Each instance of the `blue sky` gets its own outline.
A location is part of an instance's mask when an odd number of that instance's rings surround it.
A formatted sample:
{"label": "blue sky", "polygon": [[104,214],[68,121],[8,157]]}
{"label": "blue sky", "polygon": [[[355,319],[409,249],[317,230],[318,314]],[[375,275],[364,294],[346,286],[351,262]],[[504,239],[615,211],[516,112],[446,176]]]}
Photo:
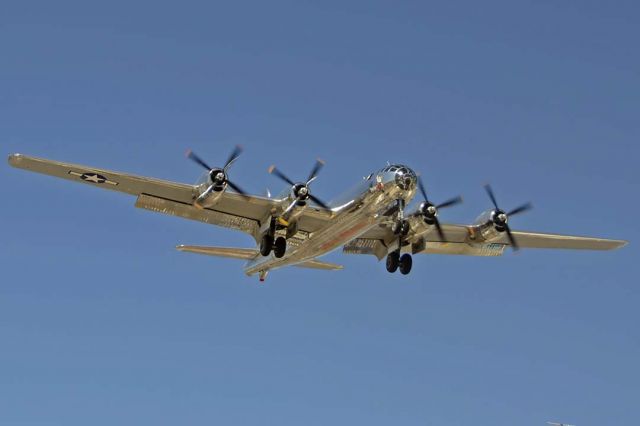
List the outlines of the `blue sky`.
{"label": "blue sky", "polygon": [[639,9],[635,2],[343,2],[316,1],[232,2],[90,2],[64,1],[4,3],[0,17],[0,142],[5,154],[16,152],[193,183],[201,171],[182,156],[189,147],[212,163],[221,164],[236,143],[246,150],[231,172],[236,182],[254,193],[283,189],[266,171],[273,162],[293,177],[306,175],[317,156],[328,162],[313,190],[327,200],[388,161],[405,162],[421,173],[434,200],[464,194],[465,204],[442,213],[445,220],[468,223],[490,205],[480,185],[490,181],[505,208],[531,199],[536,209],[514,220],[514,228],[629,239],[632,243],[621,251],[601,253],[529,251],[497,258],[417,256],[411,276],[390,275],[372,258],[330,254],[327,259],[347,266],[339,273],[293,269],[273,272],[264,286],[242,274],[240,262],[175,252],[175,244],[251,245],[247,236],[133,208],[134,198],[0,166],[2,222],[0,308],[0,425],[200,424],[540,425],[551,419],[582,425],[639,423],[640,296],[633,261],[637,261],[640,109]]}

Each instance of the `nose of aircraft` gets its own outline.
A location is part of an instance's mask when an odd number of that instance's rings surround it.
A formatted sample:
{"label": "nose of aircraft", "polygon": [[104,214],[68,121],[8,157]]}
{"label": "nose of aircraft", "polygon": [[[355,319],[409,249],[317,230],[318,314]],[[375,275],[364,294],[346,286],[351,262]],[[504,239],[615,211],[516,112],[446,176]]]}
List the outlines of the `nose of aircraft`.
{"label": "nose of aircraft", "polygon": [[395,182],[401,189],[406,190],[410,190],[416,187],[417,177],[415,173],[409,168],[405,166],[403,166],[398,168],[398,169],[395,173]]}
{"label": "nose of aircraft", "polygon": [[417,176],[413,170],[403,165],[396,164],[394,165],[390,165],[383,169],[378,176],[378,182],[385,184],[392,184],[404,191],[413,191],[417,186]]}

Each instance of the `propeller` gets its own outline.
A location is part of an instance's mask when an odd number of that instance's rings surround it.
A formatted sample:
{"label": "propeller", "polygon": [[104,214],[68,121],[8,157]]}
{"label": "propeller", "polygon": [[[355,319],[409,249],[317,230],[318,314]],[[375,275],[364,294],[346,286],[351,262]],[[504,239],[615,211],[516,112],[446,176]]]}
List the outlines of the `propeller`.
{"label": "propeller", "polygon": [[305,183],[296,183],[273,165],[268,170],[269,173],[274,175],[288,184],[292,186],[294,195],[296,199],[285,211],[285,214],[289,212],[297,202],[303,202],[309,199],[325,209],[329,210],[330,209],[328,205],[318,198],[310,193],[309,185],[317,178],[319,172],[324,165],[324,161],[318,159],[311,171]]}
{"label": "propeller", "polygon": [[441,240],[446,242],[446,237],[437,216],[438,214],[438,209],[450,207],[462,203],[463,200],[461,196],[454,197],[442,203],[436,205],[429,201],[422,179],[418,176],[418,183],[419,189],[424,199],[419,208],[420,214],[422,215],[425,222],[430,225],[435,225],[437,231]]}
{"label": "propeller", "polygon": [[191,150],[186,151],[186,157],[193,161],[208,171],[211,180],[213,184],[212,186],[221,186],[226,184],[232,188],[241,195],[247,197],[247,193],[240,187],[236,184],[229,180],[227,172],[230,166],[235,162],[242,152],[242,146],[237,145],[231,153],[225,164],[222,168],[211,167],[201,158]]}
{"label": "propeller", "polygon": [[497,228],[502,228],[507,234],[509,240],[514,251],[518,251],[519,247],[512,233],[508,224],[509,217],[531,210],[533,207],[530,202],[526,203],[507,212],[499,208],[495,195],[490,185],[486,184],[484,187],[495,208],[492,214],[492,221]]}

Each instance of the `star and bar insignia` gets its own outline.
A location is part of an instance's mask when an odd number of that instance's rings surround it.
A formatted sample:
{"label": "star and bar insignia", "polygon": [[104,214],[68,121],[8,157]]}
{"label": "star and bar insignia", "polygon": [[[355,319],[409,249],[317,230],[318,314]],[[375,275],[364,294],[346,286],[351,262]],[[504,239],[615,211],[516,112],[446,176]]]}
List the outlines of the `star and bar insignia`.
{"label": "star and bar insignia", "polygon": [[78,177],[84,181],[90,182],[98,184],[102,184],[105,183],[111,185],[118,185],[118,183],[110,180],[100,174],[91,172],[80,173],[72,171],[69,171],[69,174]]}

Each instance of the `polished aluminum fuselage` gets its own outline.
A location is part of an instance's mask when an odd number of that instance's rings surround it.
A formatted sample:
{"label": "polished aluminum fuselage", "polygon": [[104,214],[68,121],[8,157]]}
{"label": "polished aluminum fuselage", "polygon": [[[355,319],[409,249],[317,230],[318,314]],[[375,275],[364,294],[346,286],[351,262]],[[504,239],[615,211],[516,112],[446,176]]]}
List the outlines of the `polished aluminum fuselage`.
{"label": "polished aluminum fuselage", "polygon": [[389,221],[389,217],[383,215],[399,200],[403,200],[406,204],[412,200],[416,192],[416,175],[408,168],[401,166],[410,171],[405,184],[398,184],[398,172],[385,169],[364,179],[349,192],[330,203],[332,218],[325,227],[310,234],[308,238],[297,244],[289,243],[285,255],[281,258],[276,258],[273,253],[268,256],[258,256],[248,261],[245,267],[245,273],[250,275],[300,263],[310,260],[328,253],[356,238],[383,222]]}

